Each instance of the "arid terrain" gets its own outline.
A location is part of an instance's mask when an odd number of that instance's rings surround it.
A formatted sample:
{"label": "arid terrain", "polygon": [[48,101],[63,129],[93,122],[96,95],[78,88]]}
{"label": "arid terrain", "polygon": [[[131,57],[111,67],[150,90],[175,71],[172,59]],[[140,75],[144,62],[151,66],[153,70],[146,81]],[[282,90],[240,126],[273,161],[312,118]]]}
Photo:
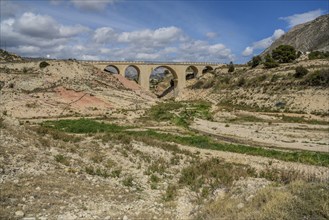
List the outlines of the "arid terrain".
{"label": "arid terrain", "polygon": [[[213,71],[202,74],[188,81],[187,87],[178,98],[170,94],[160,99],[150,92],[142,90],[138,84],[119,75],[110,74],[85,63],[72,60],[49,60],[48,66],[40,67],[41,61],[7,60],[0,63],[0,219],[50,220],[87,219],[291,219],[329,219],[329,104],[328,59],[304,60],[270,69],[264,69],[261,65],[255,68],[244,65],[237,65],[233,73],[228,73],[227,67],[219,67]],[[308,74],[300,78],[294,76],[297,65],[308,69]]]}

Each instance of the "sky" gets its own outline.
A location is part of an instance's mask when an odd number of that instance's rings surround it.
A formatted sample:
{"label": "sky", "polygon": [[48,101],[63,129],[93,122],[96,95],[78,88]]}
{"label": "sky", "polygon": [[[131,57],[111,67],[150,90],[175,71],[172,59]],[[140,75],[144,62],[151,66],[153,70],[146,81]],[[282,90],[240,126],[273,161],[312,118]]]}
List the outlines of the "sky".
{"label": "sky", "polygon": [[81,60],[152,61],[167,61],[178,62],[185,61],[227,63],[231,61],[235,63],[247,63],[254,55],[258,55],[274,41],[296,25],[310,21],[321,15],[328,14],[329,6],[329,0],[210,0],[163,0],[159,1],[153,0],[23,0],[0,0],[1,4],[0,39],[0,47],[16,54],[27,57],[45,57],[59,59],[75,58]]}

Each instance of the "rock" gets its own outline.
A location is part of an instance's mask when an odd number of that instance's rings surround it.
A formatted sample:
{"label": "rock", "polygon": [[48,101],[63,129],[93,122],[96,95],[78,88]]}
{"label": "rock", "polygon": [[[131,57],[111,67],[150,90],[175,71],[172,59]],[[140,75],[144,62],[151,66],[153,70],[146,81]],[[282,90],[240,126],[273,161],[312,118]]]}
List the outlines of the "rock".
{"label": "rock", "polygon": [[36,218],[34,217],[26,217],[21,220],[36,220]]}
{"label": "rock", "polygon": [[123,218],[123,220],[128,220],[128,217],[125,215]]}
{"label": "rock", "polygon": [[15,216],[19,217],[23,217],[25,215],[23,211],[20,210],[15,212]]}
{"label": "rock", "polygon": [[244,206],[244,204],[243,203],[239,203],[237,206],[238,209],[242,209]]}
{"label": "rock", "polygon": [[247,197],[246,200],[247,201],[249,202],[250,201],[254,198],[254,195],[251,195]]}
{"label": "rock", "polygon": [[107,216],[103,219],[106,220],[111,220],[111,217],[109,216]]}
{"label": "rock", "polygon": [[58,220],[73,220],[77,219],[77,216],[73,215],[75,214],[68,213],[64,215],[59,215],[57,219]]}

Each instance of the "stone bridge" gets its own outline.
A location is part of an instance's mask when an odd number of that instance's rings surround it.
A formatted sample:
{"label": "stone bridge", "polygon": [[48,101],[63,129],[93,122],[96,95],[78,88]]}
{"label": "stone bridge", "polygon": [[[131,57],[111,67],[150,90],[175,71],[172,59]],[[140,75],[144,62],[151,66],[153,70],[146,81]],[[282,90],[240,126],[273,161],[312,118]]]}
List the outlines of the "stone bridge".
{"label": "stone bridge", "polygon": [[133,67],[137,71],[138,75],[138,82],[141,87],[146,90],[149,90],[149,86],[150,76],[153,71],[154,70],[161,67],[169,70],[172,74],[174,78],[174,82],[176,93],[177,94],[185,88],[186,82],[186,73],[188,69],[192,69],[195,76],[199,76],[206,70],[213,70],[220,65],[224,65],[217,63],[209,63],[187,62],[170,62],[172,63],[166,62],[148,62],[130,61],[132,62],[124,61],[84,61],[90,64],[100,69],[100,70],[104,70],[109,67],[116,69],[117,73],[125,76],[126,71],[128,67]]}

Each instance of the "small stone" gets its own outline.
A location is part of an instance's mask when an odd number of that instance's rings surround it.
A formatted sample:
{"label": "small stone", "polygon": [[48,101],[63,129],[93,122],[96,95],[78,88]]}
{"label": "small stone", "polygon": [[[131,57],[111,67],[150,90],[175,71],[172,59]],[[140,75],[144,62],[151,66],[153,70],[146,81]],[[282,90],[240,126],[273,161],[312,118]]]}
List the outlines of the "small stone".
{"label": "small stone", "polygon": [[23,211],[20,210],[15,212],[15,216],[19,217],[23,217],[25,215]]}
{"label": "small stone", "polygon": [[107,216],[103,219],[106,220],[111,220],[111,217],[109,216]]}
{"label": "small stone", "polygon": [[36,218],[34,217],[26,217],[21,220],[36,220]]}
{"label": "small stone", "polygon": [[36,190],[40,191],[42,189],[40,187],[36,187]]}
{"label": "small stone", "polygon": [[249,202],[250,201],[254,198],[254,195],[251,195],[247,197],[246,200],[247,201]]}
{"label": "small stone", "polygon": [[128,218],[129,217],[125,216],[124,215],[123,220],[128,220]]}
{"label": "small stone", "polygon": [[239,203],[237,206],[238,209],[242,209],[244,206],[244,204],[243,203]]}

